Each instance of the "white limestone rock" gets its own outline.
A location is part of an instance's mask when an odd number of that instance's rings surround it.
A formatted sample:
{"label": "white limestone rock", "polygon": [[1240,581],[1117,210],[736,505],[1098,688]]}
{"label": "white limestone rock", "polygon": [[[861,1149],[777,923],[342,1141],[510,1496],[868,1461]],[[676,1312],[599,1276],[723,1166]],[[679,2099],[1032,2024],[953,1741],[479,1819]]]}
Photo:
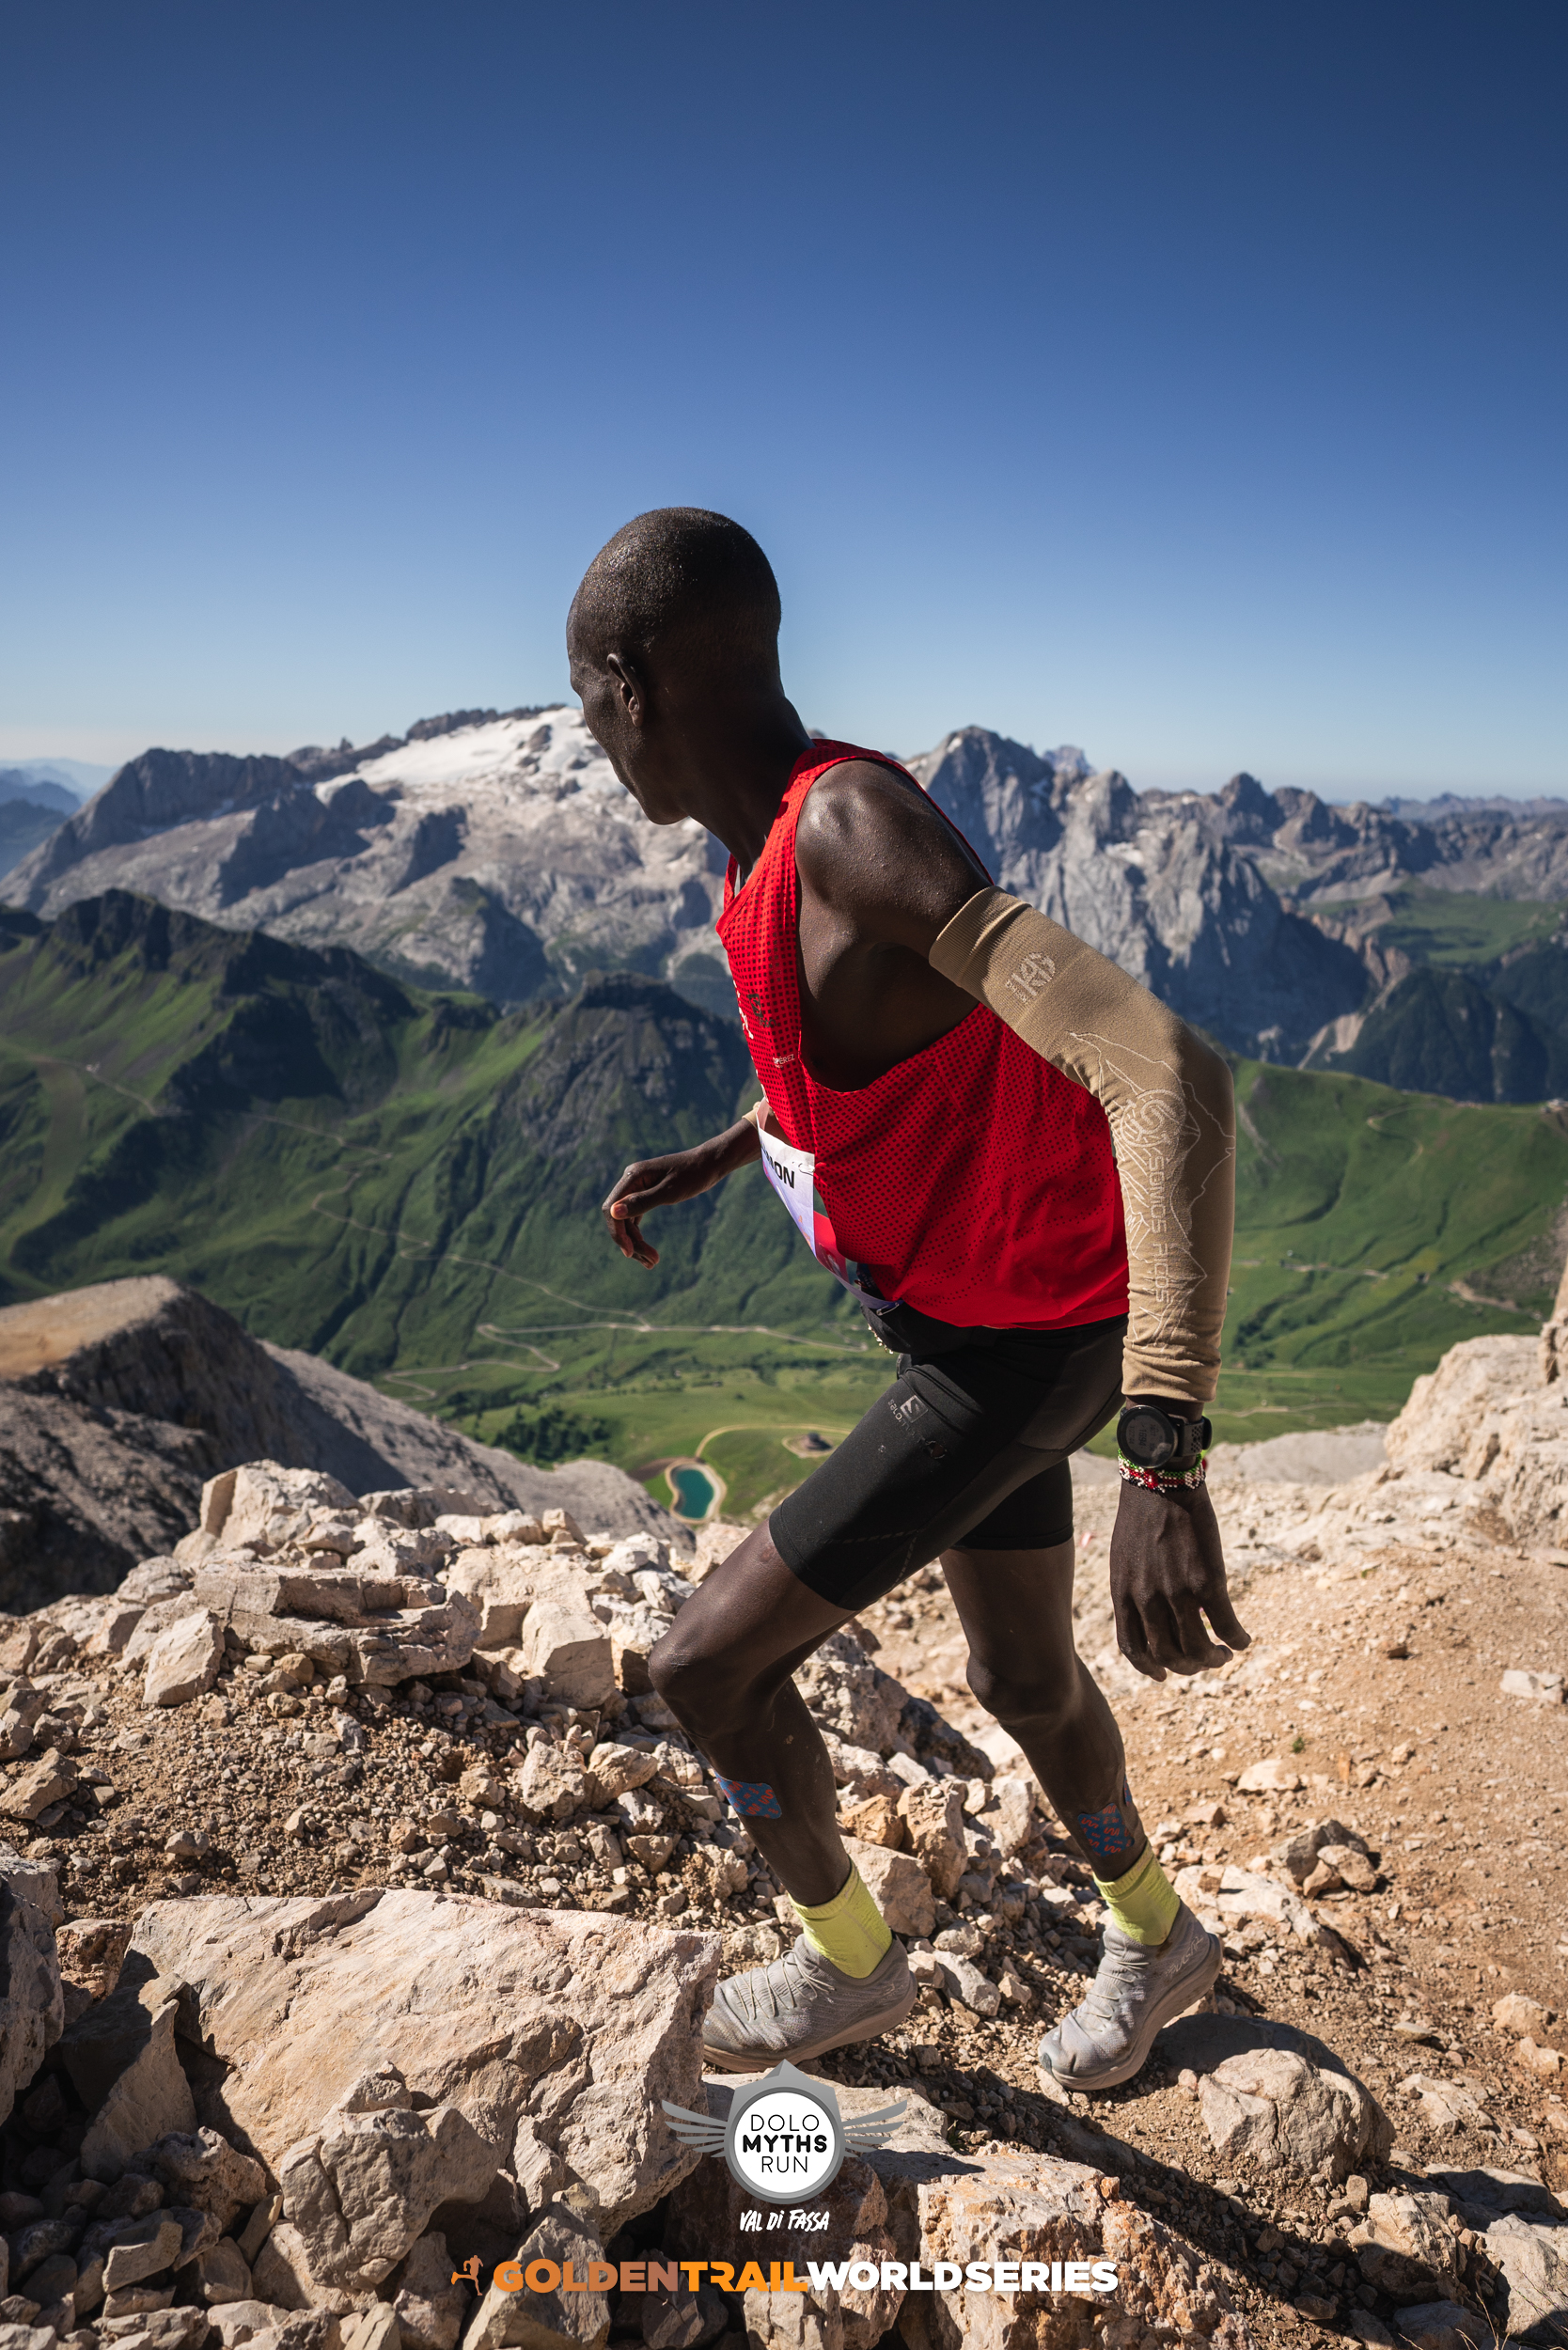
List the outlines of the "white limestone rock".
{"label": "white limestone rock", "polygon": [[267,2193],[267,2178],[261,2165],[209,2127],[190,2133],[168,2135],[148,2148],[147,2163],[153,2174],[165,2183],[171,2201],[212,2214],[227,2231],[243,2212],[251,2210]]}
{"label": "white limestone rock", "polygon": [[453,2284],[454,2258],[444,2233],[432,2230],[420,2237],[407,2256],[394,2298],[402,2350],[454,2350],[473,2304],[471,2292],[465,2280]]}
{"label": "white limestone rock", "polygon": [[929,1877],[914,1856],[848,1837],[843,1840],[846,1852],[855,1863],[890,1929],[899,1935],[915,1938],[930,1937],[935,1923],[934,1897]]}
{"label": "white limestone rock", "polygon": [[848,1745],[869,1748],[885,1757],[890,1751],[908,1694],[900,1683],[880,1669],[849,1633],[839,1631],[829,1636],[792,1677],[818,1727],[833,1732]]}
{"label": "white limestone rock", "polygon": [[532,1819],[562,1822],[588,1806],[590,1800],[589,1778],[577,1748],[540,1737],[528,1747],[522,1768],[514,1777],[512,1784],[519,1803]]}
{"label": "white limestone rock", "polygon": [[202,1491],[199,1530],[221,1538],[229,1548],[248,1545],[259,1550],[274,1549],[308,1531],[312,1511],[328,1509],[358,1516],[354,1496],[337,1479],[319,1471],[289,1467],[275,1462],[257,1461],[225,1472],[207,1482]]}
{"label": "white limestone rock", "polygon": [[1229,2165],[1244,2157],[1262,2171],[1285,2169],[1333,2184],[1385,2159],[1393,2142],[1393,2126],[1371,2092],[1350,2073],[1316,2064],[1294,2049],[1262,2046],[1226,2059],[1200,2084],[1200,2106],[1205,2127],[1217,2154]]}
{"label": "white limestone rock", "polygon": [[524,1622],[520,1641],[525,1673],[544,1682],[553,1697],[573,1706],[589,1709],[605,1705],[616,1691],[615,1668],[610,1637],[582,1595],[562,1593],[557,1587],[546,1590],[530,1607]]}
{"label": "white limestone rock", "polygon": [[446,1583],[448,1592],[461,1593],[472,1600],[480,1614],[475,1646],[489,1652],[512,1647],[520,1639],[523,1623],[536,1597],[551,1577],[548,1550],[510,1541],[501,1543],[469,1546],[459,1551],[447,1571]]}
{"label": "white limestone rock", "polygon": [[[492,2156],[510,2167],[521,2123],[556,2151],[605,2235],[659,2200],[695,2160],[665,2129],[659,2100],[693,2105],[698,2094],[700,2025],[718,1968],[718,1937],[656,1928],[602,1913],[508,1909],[478,1899],[369,1888],[352,1894],[289,1900],[226,1896],[154,1904],[140,1918],[133,1948],[183,1984],[180,2029],[228,2068],[204,2088],[202,2121],[253,2152],[275,2172],[300,2141],[341,2135],[332,2111],[366,2074],[394,2064],[412,2091],[464,2116]],[[258,2293],[274,2298],[257,2262]],[[286,2034],[269,2019],[289,2015]]]}
{"label": "white limestone rock", "polygon": [[63,2037],[60,2059],[79,2098],[92,2115],[78,2157],[84,2176],[112,2182],[119,2178],[133,2158],[170,2135],[194,2133],[197,2122],[192,2092],[180,2061],[175,2038],[179,1984],[144,1970],[140,1981],[133,1974],[75,2020]]}
{"label": "white limestone rock", "polygon": [[1261,1918],[1286,1928],[1309,1946],[1326,1940],[1326,1932],[1294,1890],[1259,1872],[1228,1864],[1220,1873],[1217,1890],[1213,1888],[1213,1872],[1195,1864],[1180,1869],[1174,1881],[1177,1893],[1193,1907],[1216,1910],[1221,1920]]}
{"label": "white limestone rock", "polygon": [[59,2040],[64,2025],[64,2000],[54,1930],[60,1905],[54,1873],[28,1862],[8,1847],[0,1846],[0,2123],[8,2118],[18,2097],[28,2089],[49,2049]]}
{"label": "white limestone rock", "polygon": [[1354,2251],[1365,2281],[1398,2303],[1417,2304],[1451,2295],[1461,2285],[1458,2241],[1448,2228],[1449,2202],[1447,2196],[1426,2192],[1375,2193],[1371,2196],[1366,2219],[1351,2231],[1347,2241]]}
{"label": "white limestone rock", "polygon": [[1434,1372],[1415,1381],[1409,1400],[1387,1433],[1389,1465],[1396,1478],[1407,1480],[1419,1472],[1438,1472],[1452,1482],[1464,1505],[1497,1512],[1521,1541],[1560,1542],[1568,1532],[1568,1381],[1561,1378],[1558,1337],[1567,1321],[1562,1298],[1542,1341],[1523,1337],[1491,1337],[1464,1341],[1449,1350]]}
{"label": "white limestone rock", "polygon": [[353,2090],[325,2127],[285,2151],[277,2165],[286,2221],[298,2232],[313,2277],[356,2295],[374,2290],[410,2252],[440,2202],[478,2203],[500,2165],[500,2154],[457,2107],[446,2103],[426,2112],[414,2112],[406,2085],[400,2085],[400,2101],[356,2109]]}
{"label": "white limestone rock", "polygon": [[149,1650],[144,1684],[144,1703],[149,1707],[171,1707],[190,1702],[212,1687],[225,1652],[225,1632],[215,1618],[204,1608],[196,1608],[161,1634]]}
{"label": "white limestone rock", "polygon": [[593,1810],[604,1810],[629,1790],[647,1785],[658,1769],[657,1758],[651,1751],[611,1741],[596,1746],[589,1755],[587,1767],[588,1803]]}
{"label": "white limestone rock", "polygon": [[968,1865],[964,1819],[964,1786],[950,1779],[929,1779],[920,1785],[904,1789],[898,1802],[899,1815],[904,1822],[910,1850],[927,1875],[937,1897],[950,1902]]}

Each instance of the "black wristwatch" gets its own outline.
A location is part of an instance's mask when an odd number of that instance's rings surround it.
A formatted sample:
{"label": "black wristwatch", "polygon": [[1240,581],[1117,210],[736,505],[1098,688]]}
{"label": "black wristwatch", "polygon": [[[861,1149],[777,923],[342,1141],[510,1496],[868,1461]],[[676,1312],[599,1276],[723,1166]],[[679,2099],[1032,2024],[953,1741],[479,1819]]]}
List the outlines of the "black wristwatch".
{"label": "black wristwatch", "polygon": [[1212,1426],[1207,1418],[1177,1418],[1153,1402],[1124,1403],[1117,1424],[1118,1448],[1123,1457],[1137,1467],[1184,1471],[1194,1468],[1212,1442]]}

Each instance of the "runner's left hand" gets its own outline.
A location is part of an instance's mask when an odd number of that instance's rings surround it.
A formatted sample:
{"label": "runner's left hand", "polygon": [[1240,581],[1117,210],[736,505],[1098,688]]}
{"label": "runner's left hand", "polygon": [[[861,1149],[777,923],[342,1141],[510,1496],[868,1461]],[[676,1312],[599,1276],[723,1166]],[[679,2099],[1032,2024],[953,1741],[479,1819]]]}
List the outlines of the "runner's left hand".
{"label": "runner's left hand", "polygon": [[1238,1621],[1229,1596],[1219,1529],[1208,1491],[1203,1486],[1157,1492],[1124,1481],[1110,1547],[1110,1580],[1120,1649],[1137,1670],[1158,1682],[1169,1671],[1188,1675],[1227,1663],[1233,1650],[1248,1648],[1251,1639]]}
{"label": "runner's left hand", "polygon": [[712,1187],[729,1174],[759,1155],[760,1144],[754,1125],[742,1120],[725,1132],[689,1149],[630,1164],[602,1203],[601,1214],[610,1236],[624,1257],[650,1268],[659,1263],[659,1253],[642,1234],[639,1219],[652,1210],[685,1201]]}

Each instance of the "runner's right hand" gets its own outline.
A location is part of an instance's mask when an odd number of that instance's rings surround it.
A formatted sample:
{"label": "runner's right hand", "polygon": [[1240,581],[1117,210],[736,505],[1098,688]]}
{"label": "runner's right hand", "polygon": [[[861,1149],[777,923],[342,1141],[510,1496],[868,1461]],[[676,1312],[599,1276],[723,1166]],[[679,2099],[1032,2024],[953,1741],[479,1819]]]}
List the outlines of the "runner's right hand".
{"label": "runner's right hand", "polygon": [[691,1149],[630,1164],[602,1204],[602,1213],[608,1232],[625,1258],[651,1268],[660,1261],[658,1251],[641,1235],[640,1221],[648,1212],[695,1198],[759,1153],[755,1128],[744,1120],[737,1126]]}

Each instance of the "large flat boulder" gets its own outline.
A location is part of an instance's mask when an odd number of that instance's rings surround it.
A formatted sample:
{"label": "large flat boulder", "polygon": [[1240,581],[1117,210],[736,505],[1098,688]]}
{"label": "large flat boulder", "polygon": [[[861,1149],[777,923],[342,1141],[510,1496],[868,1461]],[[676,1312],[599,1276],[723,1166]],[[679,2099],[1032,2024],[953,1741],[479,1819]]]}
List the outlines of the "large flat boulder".
{"label": "large flat boulder", "polygon": [[419,2108],[456,2107],[505,2170],[537,2157],[540,2143],[559,2157],[570,2192],[606,2235],[662,2199],[694,2161],[666,2128],[660,2100],[691,2106],[700,2101],[699,2029],[718,1967],[718,1938],[586,1912],[526,1911],[432,1893],[370,1890],[317,1900],[220,1897],[155,1904],[139,1919],[133,1945],[165,1979],[182,1983],[179,2031],[227,2069],[203,2066],[200,2120],[265,2162],[276,2176],[299,2141],[331,2136],[329,2118],[366,2076],[395,2066]]}
{"label": "large flat boulder", "polygon": [[245,1553],[218,1551],[196,1568],[194,1597],[214,1621],[251,1649],[281,1653],[295,1648],[332,1672],[341,1672],[353,1684],[391,1685],[434,1672],[461,1669],[473,1654],[480,1612],[469,1597],[422,1574],[365,1574],[326,1563],[293,1565],[257,1560]]}

